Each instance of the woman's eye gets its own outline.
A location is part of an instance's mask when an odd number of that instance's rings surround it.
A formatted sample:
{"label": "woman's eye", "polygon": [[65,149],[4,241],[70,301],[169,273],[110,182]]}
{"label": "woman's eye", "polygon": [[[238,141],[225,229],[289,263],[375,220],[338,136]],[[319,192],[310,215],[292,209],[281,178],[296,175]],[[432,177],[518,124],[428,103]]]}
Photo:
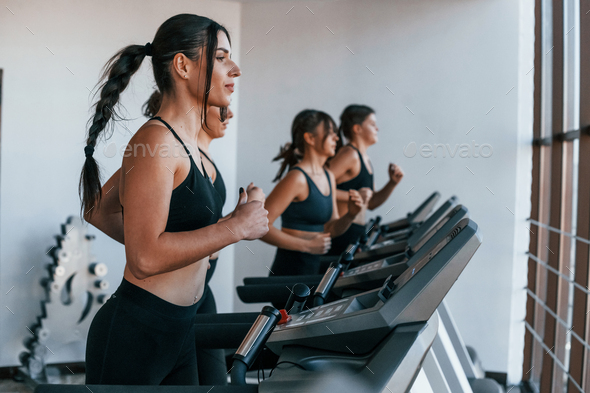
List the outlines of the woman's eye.
{"label": "woman's eye", "polygon": [[223,57],[217,57],[218,58],[216,59],[221,61],[225,58]]}

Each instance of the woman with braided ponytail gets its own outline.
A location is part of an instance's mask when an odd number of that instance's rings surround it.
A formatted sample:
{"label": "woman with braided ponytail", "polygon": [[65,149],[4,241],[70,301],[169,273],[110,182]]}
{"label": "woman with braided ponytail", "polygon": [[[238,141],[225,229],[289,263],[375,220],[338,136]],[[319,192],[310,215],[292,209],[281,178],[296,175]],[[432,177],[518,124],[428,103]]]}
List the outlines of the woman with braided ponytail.
{"label": "woman with braided ponytail", "polygon": [[[229,219],[221,222],[221,198],[211,182],[198,154],[192,154],[188,147],[195,153],[199,131],[207,123],[206,116],[209,106],[228,107],[233,89],[233,79],[241,75],[239,67],[232,61],[229,35],[226,29],[210,19],[191,14],[181,14],[170,18],[159,27],[152,44],[128,46],[117,53],[106,65],[100,96],[88,135],[85,162],[80,181],[83,215],[87,221],[92,220],[93,210],[103,211],[102,202],[114,200],[106,196],[111,189],[107,181],[104,196],[101,188],[98,167],[92,153],[101,134],[111,119],[117,119],[115,108],[121,94],[146,56],[151,56],[155,80],[162,97],[158,115],[144,124],[130,140],[128,148],[133,147],[133,154],[125,154],[119,175],[118,188],[123,227],[115,221],[102,223],[104,229],[125,241],[126,262],[122,283],[113,295],[98,311],[89,329],[86,353],[86,384],[185,385],[198,383],[194,335],[194,320],[198,301],[203,293],[209,256],[236,241],[258,239],[268,231],[267,213],[260,201],[247,201],[249,195],[241,189],[238,205]],[[170,146],[187,154],[171,154]],[[137,146],[143,147],[144,154],[138,153]]]}
{"label": "woman with braided ponytail", "polygon": [[[202,127],[198,137],[198,146],[205,170],[211,176],[214,187],[222,199],[222,204],[225,204],[226,196],[225,184],[222,177],[215,164],[209,158],[209,146],[212,140],[223,137],[228,124],[233,115],[229,108],[219,108],[211,106],[208,111],[206,119],[207,125]],[[93,210],[93,215],[89,222],[107,235],[124,245],[122,213],[119,198],[119,185],[121,169],[118,169],[102,188],[108,192],[102,200],[100,205]],[[196,351],[199,381],[199,385],[227,385],[227,368],[224,349],[209,349],[196,347]],[[204,292],[197,304],[197,314],[206,314],[217,313],[215,298],[209,284],[217,265],[219,251],[209,257],[209,267],[206,274]],[[144,105],[144,115],[149,118],[156,116],[161,104],[161,94],[156,90]],[[265,196],[261,189],[251,183],[246,190],[249,200],[257,200],[264,201]],[[225,117],[224,121],[220,120]],[[229,218],[225,217],[221,220]]]}
{"label": "woman with braided ponytail", "polygon": [[[348,195],[347,214],[339,215],[336,205],[336,184],[334,176],[325,166],[328,159],[334,155],[338,138],[334,121],[327,113],[314,110],[304,110],[295,117],[291,131],[292,141],[283,147],[278,156],[272,161],[282,161],[280,169],[274,181],[280,180],[266,200],[265,207],[268,211],[269,231],[261,240],[278,247],[270,275],[299,275],[318,274],[320,270],[320,255],[325,254],[330,248],[332,238],[345,232],[363,207],[362,198],[357,191],[351,190]],[[280,215],[282,219],[282,227],[280,230],[271,225]],[[284,179],[282,176],[285,170],[289,170]]]}

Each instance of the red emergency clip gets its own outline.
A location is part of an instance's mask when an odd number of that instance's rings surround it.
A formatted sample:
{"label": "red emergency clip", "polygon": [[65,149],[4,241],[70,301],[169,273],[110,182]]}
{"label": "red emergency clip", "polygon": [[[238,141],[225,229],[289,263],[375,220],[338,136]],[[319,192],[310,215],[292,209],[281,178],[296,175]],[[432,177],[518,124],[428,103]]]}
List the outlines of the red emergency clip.
{"label": "red emergency clip", "polygon": [[279,311],[281,315],[281,318],[277,324],[279,325],[284,324],[290,321],[293,318],[287,313],[288,312],[284,309],[279,310]]}

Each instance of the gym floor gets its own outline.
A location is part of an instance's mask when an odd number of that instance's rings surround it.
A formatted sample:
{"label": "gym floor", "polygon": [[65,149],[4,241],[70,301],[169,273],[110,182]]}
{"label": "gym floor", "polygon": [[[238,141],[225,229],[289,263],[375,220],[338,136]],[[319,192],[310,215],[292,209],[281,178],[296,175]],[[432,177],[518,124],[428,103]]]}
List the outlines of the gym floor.
{"label": "gym floor", "polygon": [[[56,384],[84,384],[85,380],[85,374],[81,372],[77,372],[75,373],[72,371],[68,372],[64,367],[59,368],[55,367],[47,367],[47,378],[49,383]],[[8,378],[0,378],[0,393],[32,393],[34,390],[37,383],[25,376],[22,381],[17,381],[11,377],[3,376]],[[78,371],[75,367],[74,371]]]}
{"label": "gym floor", "polygon": [[0,392],[5,393],[28,393],[33,392],[34,388],[33,386],[27,383],[23,382],[16,382],[11,379],[4,379],[0,381]]}
{"label": "gym floor", "polygon": [[[0,379],[0,393],[33,393],[35,385],[33,381],[27,380],[18,383],[11,378],[7,379]],[[65,375],[52,375],[48,376],[49,380],[53,383],[83,384],[84,384],[85,373],[78,373],[69,376]],[[515,386],[505,388],[507,393],[527,393],[528,390]]]}

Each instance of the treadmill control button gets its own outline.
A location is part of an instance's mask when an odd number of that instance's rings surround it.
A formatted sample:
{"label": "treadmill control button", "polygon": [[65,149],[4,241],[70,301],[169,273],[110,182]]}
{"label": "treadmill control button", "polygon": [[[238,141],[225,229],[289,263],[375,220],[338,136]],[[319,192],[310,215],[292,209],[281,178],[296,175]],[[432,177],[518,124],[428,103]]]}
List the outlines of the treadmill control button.
{"label": "treadmill control button", "polygon": [[281,319],[276,323],[279,325],[284,324],[290,321],[291,321],[292,317],[289,315],[288,314],[286,310],[283,309],[279,310],[279,311],[281,315]]}

